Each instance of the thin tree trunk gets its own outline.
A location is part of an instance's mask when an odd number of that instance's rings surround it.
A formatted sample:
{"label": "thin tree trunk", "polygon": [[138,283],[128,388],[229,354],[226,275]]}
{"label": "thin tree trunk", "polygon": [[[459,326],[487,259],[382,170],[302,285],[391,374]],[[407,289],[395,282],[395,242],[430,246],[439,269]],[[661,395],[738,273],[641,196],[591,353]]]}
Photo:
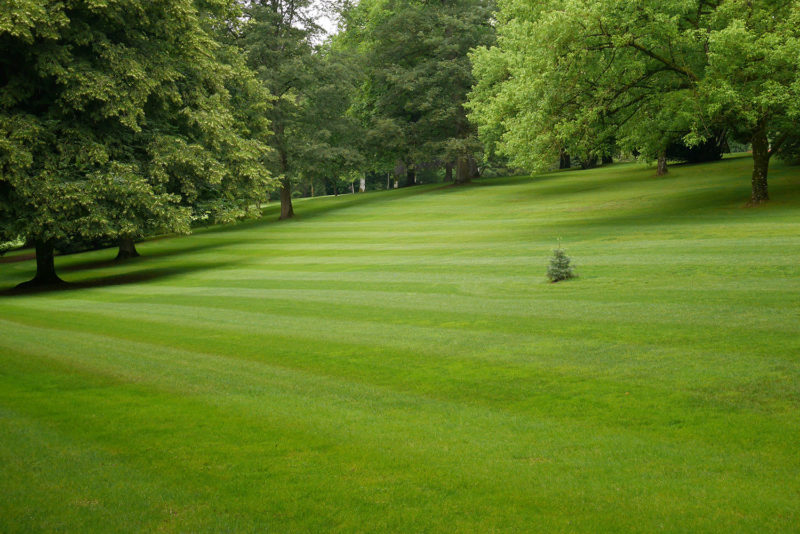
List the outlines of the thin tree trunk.
{"label": "thin tree trunk", "polygon": [[366,191],[366,175],[365,175],[360,178],[359,192],[362,193]]}
{"label": "thin tree trunk", "polygon": [[566,151],[562,150],[560,154],[559,163],[559,169],[567,169],[571,168],[571,160],[569,155]]}
{"label": "thin tree trunk", "polygon": [[313,178],[310,183],[310,187],[311,197],[314,197],[315,195],[314,183]]}
{"label": "thin tree trunk", "polygon": [[405,186],[407,187],[412,186],[416,184],[416,172],[409,166],[406,171],[406,182]]}
{"label": "thin tree trunk", "polygon": [[294,216],[291,194],[291,183],[287,178],[281,181],[280,195],[281,205],[281,211],[279,219],[283,220],[291,218]]}
{"label": "thin tree trunk", "polygon": [[386,189],[389,190],[391,188],[390,179],[391,174],[387,172],[387,184]]}
{"label": "thin tree trunk", "polygon": [[769,200],[768,191],[768,184],[767,180],[769,163],[771,154],[765,125],[761,124],[758,129],[754,134],[751,141],[754,166],[752,176],[752,193],[749,205],[756,206],[764,203]]}
{"label": "thin tree trunk", "polygon": [[397,178],[395,178],[394,183],[394,189],[398,189],[399,187],[399,182]]}
{"label": "thin tree trunk", "polygon": [[665,176],[668,172],[667,166],[667,162],[666,149],[662,149],[658,154],[657,163],[657,167],[656,176]]}
{"label": "thin tree trunk", "polygon": [[355,194],[355,191],[354,182],[351,182],[350,185],[351,190],[351,194]]}
{"label": "thin tree trunk", "polygon": [[447,182],[452,182],[453,180],[453,166],[452,162],[447,162],[445,165],[445,176],[444,181]]}
{"label": "thin tree trunk", "polygon": [[134,238],[126,236],[120,236],[118,243],[119,250],[115,260],[118,261],[139,257],[140,255],[136,249]]}

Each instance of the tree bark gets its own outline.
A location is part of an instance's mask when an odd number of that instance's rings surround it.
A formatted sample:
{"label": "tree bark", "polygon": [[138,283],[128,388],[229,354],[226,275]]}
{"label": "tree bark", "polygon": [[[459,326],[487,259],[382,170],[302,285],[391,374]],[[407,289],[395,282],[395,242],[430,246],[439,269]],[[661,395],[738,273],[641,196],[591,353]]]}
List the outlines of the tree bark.
{"label": "tree bark", "polygon": [[473,172],[472,157],[468,155],[464,156],[460,156],[456,163],[456,167],[455,184],[459,185],[469,183],[473,177]]}
{"label": "tree bark", "polygon": [[559,161],[559,169],[569,169],[571,166],[571,160],[569,155],[566,151],[562,150],[560,154]]}
{"label": "tree bark", "polygon": [[359,192],[362,193],[366,191],[366,175],[360,178]]}
{"label": "tree bark", "polygon": [[399,182],[397,178],[395,178],[394,183],[393,189],[398,189],[399,187]]}
{"label": "tree bark", "polygon": [[663,176],[668,173],[667,164],[666,149],[662,149],[658,154],[656,176]]}
{"label": "tree bark", "polygon": [[125,236],[119,238],[118,246],[119,248],[118,253],[115,259],[116,261],[120,261],[137,257],[140,255],[136,249],[134,238]]}
{"label": "tree bark", "polygon": [[37,268],[35,276],[32,280],[19,284],[17,288],[45,287],[65,284],[65,282],[59,278],[55,271],[54,260],[54,248],[52,242],[36,239],[34,243],[35,244]]}
{"label": "tree bark", "polygon": [[409,166],[406,171],[406,182],[405,186],[407,187],[412,186],[416,184],[416,174],[415,170],[410,167],[412,166]]}
{"label": "tree bark", "polygon": [[445,176],[444,181],[447,182],[452,182],[453,180],[453,166],[452,162],[447,162],[445,165]]}
{"label": "tree bark", "polygon": [[767,176],[771,153],[769,149],[769,142],[767,137],[766,128],[762,123],[754,134],[751,141],[754,166],[752,176],[752,193],[749,205],[756,206],[764,203],[769,200]]}
{"label": "tree bark", "polygon": [[279,219],[283,220],[291,218],[294,216],[291,194],[291,183],[287,178],[281,181],[280,197],[281,203],[281,211]]}

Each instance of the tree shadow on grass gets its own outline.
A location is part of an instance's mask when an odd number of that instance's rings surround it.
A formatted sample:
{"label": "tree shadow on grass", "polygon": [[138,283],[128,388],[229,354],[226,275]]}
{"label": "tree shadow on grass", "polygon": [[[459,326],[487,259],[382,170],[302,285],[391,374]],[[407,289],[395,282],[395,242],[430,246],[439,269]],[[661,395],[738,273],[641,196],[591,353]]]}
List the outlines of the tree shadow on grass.
{"label": "tree shadow on grass", "polygon": [[[678,222],[694,223],[706,221],[718,221],[727,220],[731,217],[739,219],[777,215],[787,209],[796,211],[800,198],[800,171],[792,176],[782,174],[780,181],[774,180],[770,187],[771,201],[761,207],[748,207],[747,202],[750,197],[750,184],[744,177],[740,183],[733,183],[676,191],[660,196],[649,194],[642,206],[627,206],[621,209],[587,209],[587,215],[570,220],[561,220],[548,226],[563,228],[600,227],[628,227],[633,228]],[[620,200],[636,201],[638,199],[628,198]]]}
{"label": "tree shadow on grass", "polygon": [[17,263],[31,260],[35,259],[35,253],[31,252],[21,253],[3,257],[0,257],[0,264],[6,264]]}
{"label": "tree shadow on grass", "polygon": [[127,285],[166,279],[177,276],[185,275],[207,270],[217,269],[231,265],[236,262],[217,262],[213,263],[185,265],[181,266],[159,267],[130,271],[122,273],[70,282],[49,285],[18,287],[0,290],[0,297],[19,296],[65,292],[77,290]]}
{"label": "tree shadow on grass", "polygon": [[[66,273],[106,268],[120,267],[143,264],[152,259],[162,259],[180,255],[211,250],[229,245],[231,243],[205,243],[199,242],[188,246],[179,246],[148,251],[141,254],[141,256],[120,261],[113,258],[107,259],[101,258],[79,261],[59,266],[58,271]],[[160,237],[144,241],[142,243],[154,242],[166,239],[179,239],[180,236],[171,236],[167,237]],[[72,255],[60,256],[61,257],[68,257]],[[104,249],[114,251],[117,249]],[[237,242],[244,242],[247,240],[242,240]]]}

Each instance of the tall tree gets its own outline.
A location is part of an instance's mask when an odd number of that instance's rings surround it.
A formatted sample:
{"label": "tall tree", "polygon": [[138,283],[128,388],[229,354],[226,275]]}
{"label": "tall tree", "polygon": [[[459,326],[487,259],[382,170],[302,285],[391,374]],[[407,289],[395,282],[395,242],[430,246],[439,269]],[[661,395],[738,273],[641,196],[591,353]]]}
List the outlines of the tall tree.
{"label": "tall tree", "polygon": [[476,170],[475,157],[480,147],[463,105],[473,80],[467,53],[474,46],[492,44],[495,30],[491,22],[492,1],[487,0],[443,0],[437,3],[420,0],[364,0],[345,16],[345,39],[363,54],[366,74],[357,107],[369,130],[379,139],[387,132],[397,132],[385,150],[401,161],[412,183],[417,166],[438,161],[456,164],[456,182],[468,182]]}
{"label": "tall tree", "polygon": [[619,136],[650,151],[663,144],[676,123],[687,126],[686,142],[697,143],[724,127],[753,144],[752,205],[768,200],[767,177],[769,158],[788,136],[796,131],[800,105],[800,80],[796,63],[800,47],[800,5],[791,1],[646,0],[634,2],[619,0],[550,0],[532,4],[524,0],[504,0],[498,14],[499,46],[480,49],[473,55],[475,74],[479,81],[471,96],[471,118],[478,124],[483,138],[524,168],[541,169],[556,158],[566,142],[602,137],[608,127],[621,132]]}
{"label": "tall tree", "polygon": [[295,151],[296,167],[299,175],[307,181],[320,176],[336,183],[343,178],[352,181],[352,174],[364,166],[363,147],[363,129],[357,119],[349,112],[360,72],[356,58],[350,53],[328,42],[317,47],[309,65],[313,70],[313,80],[307,86],[299,106],[301,114],[295,126],[297,139],[301,141]]}
{"label": "tall tree", "polygon": [[316,14],[310,0],[247,0],[242,2],[246,21],[242,28],[240,43],[248,57],[248,62],[270,93],[276,97],[269,116],[274,134],[270,142],[275,152],[273,167],[280,180],[281,220],[295,216],[292,201],[292,185],[301,178],[298,152],[302,147],[302,136],[306,129],[303,121],[307,116],[303,106],[308,102],[307,91],[315,84],[314,67],[314,41],[322,33],[315,21]]}
{"label": "tall tree", "polygon": [[[232,126],[234,117],[227,105],[235,96],[225,90],[224,77],[215,59],[216,44],[206,30],[206,18],[230,9],[229,1],[204,1],[202,10],[191,0],[177,0],[169,3],[122,0],[112,2],[19,0],[0,10],[0,217],[2,237],[22,236],[36,244],[37,272],[32,284],[58,283],[52,252],[56,241],[105,237],[125,238],[138,235],[145,229],[188,231],[194,205],[220,198],[241,207],[251,204],[252,198],[241,199],[230,185],[265,180],[261,141],[241,137]],[[244,156],[241,167],[231,172],[225,163]],[[223,201],[214,211],[222,214]]]}

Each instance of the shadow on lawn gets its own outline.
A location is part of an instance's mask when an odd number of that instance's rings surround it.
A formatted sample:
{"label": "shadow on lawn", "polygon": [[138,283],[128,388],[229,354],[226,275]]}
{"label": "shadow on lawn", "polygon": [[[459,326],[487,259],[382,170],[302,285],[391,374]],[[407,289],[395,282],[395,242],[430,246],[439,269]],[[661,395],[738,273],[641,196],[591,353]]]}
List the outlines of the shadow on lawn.
{"label": "shadow on lawn", "polygon": [[[144,252],[141,256],[120,261],[113,259],[98,259],[86,260],[73,263],[69,263],[58,268],[59,272],[73,272],[106,268],[121,267],[125,266],[143,264],[149,259],[161,259],[179,255],[205,251],[223,247],[231,244],[232,242],[224,243],[198,243],[187,246],[168,248]],[[161,237],[141,242],[143,243],[154,242],[172,238],[177,239],[177,237]],[[243,239],[235,243],[248,241]],[[116,249],[106,249],[113,251],[116,253]]]}
{"label": "shadow on lawn", "polygon": [[196,272],[221,268],[230,265],[235,262],[217,262],[213,263],[168,267],[162,267],[139,270],[112,275],[71,282],[64,282],[56,284],[37,286],[16,287],[0,291],[0,296],[18,296],[71,291],[76,290],[109,287],[148,282]]}

